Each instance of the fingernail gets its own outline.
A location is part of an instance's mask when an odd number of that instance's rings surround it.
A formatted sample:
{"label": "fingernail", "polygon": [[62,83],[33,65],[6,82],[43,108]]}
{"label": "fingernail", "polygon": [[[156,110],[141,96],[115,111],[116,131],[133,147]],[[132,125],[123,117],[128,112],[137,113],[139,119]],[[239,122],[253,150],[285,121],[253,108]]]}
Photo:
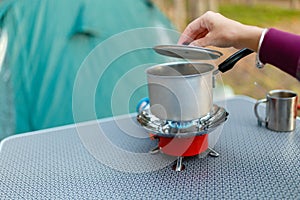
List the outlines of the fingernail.
{"label": "fingernail", "polygon": [[185,45],[189,45],[191,43],[188,42],[184,42],[181,44]]}

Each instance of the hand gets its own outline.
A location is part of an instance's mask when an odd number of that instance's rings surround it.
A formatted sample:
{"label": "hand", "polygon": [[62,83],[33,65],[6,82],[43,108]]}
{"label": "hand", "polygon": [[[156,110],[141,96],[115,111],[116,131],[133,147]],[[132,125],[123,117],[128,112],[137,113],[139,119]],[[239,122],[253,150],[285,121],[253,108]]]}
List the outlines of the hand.
{"label": "hand", "polygon": [[200,46],[204,47],[206,46],[229,47],[234,47],[238,49],[243,48],[249,48],[255,51],[257,51],[258,42],[263,29],[258,27],[245,25],[235,21],[227,18],[220,14],[209,11],[195,20],[188,25],[182,34],[178,42],[180,44],[188,44],[196,46]]}

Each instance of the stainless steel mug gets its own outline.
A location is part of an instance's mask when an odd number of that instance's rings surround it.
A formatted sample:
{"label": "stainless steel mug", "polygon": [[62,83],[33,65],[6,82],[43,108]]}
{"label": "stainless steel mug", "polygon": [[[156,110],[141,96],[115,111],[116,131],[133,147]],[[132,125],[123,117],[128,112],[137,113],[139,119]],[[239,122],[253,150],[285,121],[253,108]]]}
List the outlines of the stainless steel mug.
{"label": "stainless steel mug", "polygon": [[[283,132],[292,131],[295,129],[297,113],[297,107],[298,97],[296,93],[292,91],[288,90],[272,90],[267,94],[266,98],[257,101],[254,107],[254,111],[260,126],[263,122],[267,128],[274,131],[281,131]],[[266,103],[266,114],[265,119],[259,116],[258,111],[258,106],[262,103]]]}

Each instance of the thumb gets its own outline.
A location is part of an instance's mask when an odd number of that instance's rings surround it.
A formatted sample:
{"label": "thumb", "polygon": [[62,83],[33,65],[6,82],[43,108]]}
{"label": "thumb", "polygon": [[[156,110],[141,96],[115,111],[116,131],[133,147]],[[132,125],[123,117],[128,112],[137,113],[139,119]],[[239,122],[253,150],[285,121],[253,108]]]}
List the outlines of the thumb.
{"label": "thumb", "polygon": [[207,37],[203,37],[205,38],[202,38],[195,40],[194,41],[190,43],[190,45],[202,47],[210,46],[210,43]]}

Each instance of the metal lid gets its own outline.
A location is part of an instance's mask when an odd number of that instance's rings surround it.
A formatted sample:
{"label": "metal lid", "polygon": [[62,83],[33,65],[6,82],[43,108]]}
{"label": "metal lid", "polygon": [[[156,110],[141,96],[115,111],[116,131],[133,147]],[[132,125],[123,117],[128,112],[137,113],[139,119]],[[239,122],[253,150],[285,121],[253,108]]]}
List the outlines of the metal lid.
{"label": "metal lid", "polygon": [[200,60],[211,60],[216,59],[223,55],[221,52],[215,50],[204,48],[194,46],[180,45],[159,45],[152,48],[158,53],[162,55],[179,58],[189,59]]}

